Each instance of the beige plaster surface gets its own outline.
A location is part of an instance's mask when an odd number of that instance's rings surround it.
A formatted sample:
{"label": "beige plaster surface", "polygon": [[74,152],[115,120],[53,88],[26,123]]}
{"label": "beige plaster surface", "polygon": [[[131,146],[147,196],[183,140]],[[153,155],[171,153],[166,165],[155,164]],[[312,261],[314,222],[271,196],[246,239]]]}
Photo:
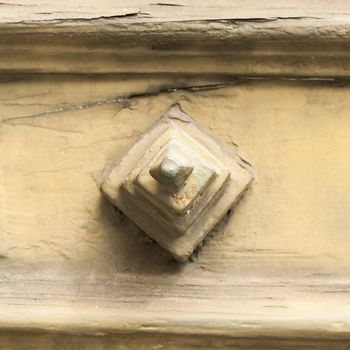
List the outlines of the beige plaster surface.
{"label": "beige plaster surface", "polygon": [[[220,79],[148,77],[98,76],[9,76],[0,82],[0,150],[0,256],[0,326],[12,329],[21,326],[30,329],[67,330],[76,334],[82,332],[179,332],[210,333],[225,336],[239,335],[254,337],[258,334],[285,334],[291,328],[297,338],[306,331],[348,337],[350,309],[350,237],[349,232],[350,176],[350,91],[346,85],[328,81],[248,79],[223,81],[225,87],[210,89],[189,87],[219,83]],[[212,135],[233,149],[252,164],[256,177],[252,187],[231,215],[225,218],[190,262],[180,266],[102,198],[99,188],[106,164],[112,166],[142,133],[174,103],[178,104]],[[46,348],[55,349],[51,338],[42,339],[52,343]]]}

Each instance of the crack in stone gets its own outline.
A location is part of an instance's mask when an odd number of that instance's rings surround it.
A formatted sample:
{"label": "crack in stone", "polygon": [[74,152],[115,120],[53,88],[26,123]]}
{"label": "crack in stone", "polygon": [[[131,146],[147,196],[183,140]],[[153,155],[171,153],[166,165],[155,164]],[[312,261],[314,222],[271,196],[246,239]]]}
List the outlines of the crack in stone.
{"label": "crack in stone", "polygon": [[174,87],[160,88],[160,89],[153,91],[138,93],[134,93],[129,95],[125,97],[121,96],[118,97],[100,100],[95,101],[84,104],[61,107],[50,110],[27,115],[6,118],[1,121],[1,123],[6,124],[11,124],[11,122],[18,120],[35,118],[49,116],[49,115],[61,113],[78,110],[82,110],[95,107],[96,106],[115,103],[121,106],[121,109],[127,108],[129,105],[129,101],[132,100],[145,97],[153,97],[162,94],[167,93],[171,93],[179,91],[190,91],[195,92],[199,91],[217,89],[236,84],[237,80],[232,81],[215,83],[211,84],[201,85],[194,85],[183,87],[184,86]]}

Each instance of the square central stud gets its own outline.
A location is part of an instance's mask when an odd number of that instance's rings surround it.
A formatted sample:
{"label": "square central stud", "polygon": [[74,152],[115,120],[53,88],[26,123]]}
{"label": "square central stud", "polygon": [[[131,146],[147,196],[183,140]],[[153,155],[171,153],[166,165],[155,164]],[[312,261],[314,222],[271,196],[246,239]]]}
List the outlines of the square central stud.
{"label": "square central stud", "polygon": [[173,107],[170,111],[153,126],[129,151],[112,170],[102,185],[102,190],[106,197],[126,214],[132,220],[178,260],[183,261],[189,257],[195,248],[213,227],[238,199],[251,181],[253,177],[246,164],[242,162],[238,156],[225,150],[214,140],[197,127],[195,123],[177,107]]}

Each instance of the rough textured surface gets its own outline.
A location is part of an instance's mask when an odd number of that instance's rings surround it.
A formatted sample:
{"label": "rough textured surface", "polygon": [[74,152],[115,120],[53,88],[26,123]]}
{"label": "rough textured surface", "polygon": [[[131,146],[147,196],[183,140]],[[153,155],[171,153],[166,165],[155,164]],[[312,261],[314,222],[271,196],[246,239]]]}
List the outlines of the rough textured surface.
{"label": "rough textured surface", "polygon": [[[80,1],[67,5],[66,1],[48,1],[37,3],[28,0],[15,2],[6,0],[0,3],[0,72],[133,73],[174,73],[188,74],[193,73],[218,74],[319,77],[349,76],[350,64],[350,7],[347,0],[333,1],[330,7],[328,1],[296,1],[287,0],[275,2],[271,0],[250,1],[189,1],[185,0],[157,2],[137,0],[96,2],[92,1]],[[157,56],[157,64],[153,63]]]}
{"label": "rough textured surface", "polygon": [[125,335],[125,334],[101,336],[85,336],[53,334],[38,334],[34,333],[30,334],[15,332],[2,332],[0,335],[0,350],[14,349],[33,350],[41,349],[46,350],[55,350],[59,349],[70,350],[82,349],[87,350],[118,350],[163,349],[176,350],[193,349],[210,350],[214,349],[227,350],[238,349],[261,350],[281,349],[292,350],[297,348],[305,350],[312,350],[347,349],[347,344],[342,340],[321,339],[309,340],[295,338],[291,339],[258,339],[236,338],[199,336],[173,335],[161,335],[157,334],[145,335]]}
{"label": "rough textured surface", "polygon": [[[315,348],[312,339],[321,337],[332,342],[349,339],[350,242],[347,233],[349,225],[349,163],[346,156],[349,150],[349,91],[345,82],[244,80],[220,81],[195,79],[186,81],[154,76],[148,78],[112,76],[43,76],[9,76],[1,82],[1,147],[3,154],[0,161],[1,195],[0,209],[1,241],[0,325],[2,329],[62,331],[76,334],[147,333],[170,334],[208,334],[256,340],[242,340],[239,346],[248,348],[261,337],[272,336],[276,348],[284,346],[289,337]],[[178,103],[211,133],[232,148],[239,144],[244,151],[243,157],[253,163],[257,176],[256,182],[234,212],[215,229],[208,242],[187,265],[179,266],[101,197],[99,186],[105,164],[116,160],[172,103]],[[73,338],[59,339],[63,342],[89,342],[89,338]],[[52,338],[39,335],[36,341],[51,342]],[[156,347],[167,343],[153,338]],[[109,338],[101,338],[100,344],[109,344]],[[222,340],[215,345],[222,348],[226,343]]]}
{"label": "rough textured surface", "polygon": [[[140,1],[53,1],[5,0],[0,3],[0,206],[0,349],[160,349],[214,348],[279,349],[311,349],[348,348],[350,340],[349,174],[350,95],[348,81],[333,78],[350,78],[350,7],[347,1],[240,1]],[[102,199],[99,188],[106,162],[113,162],[171,105],[176,102],[210,132],[233,149],[240,143],[243,158],[252,162],[258,176],[251,190],[233,213],[224,219],[188,264],[179,266],[122,215]],[[236,79],[239,75],[254,79]]]}
{"label": "rough textured surface", "polygon": [[349,3],[345,0],[334,0],[331,7],[328,0],[309,0],[301,2],[294,0],[283,0],[278,2],[271,0],[256,1],[252,0],[215,0],[194,1],[188,0],[166,0],[162,1],[142,0],[129,0],[121,2],[110,0],[105,0],[99,3],[92,0],[78,0],[68,6],[66,1],[47,0],[36,3],[31,0],[19,0],[15,2],[11,0],[3,0],[0,5],[1,13],[0,23],[14,23],[44,21],[55,21],[107,19],[134,23],[138,22],[181,21],[215,19],[255,19],[278,18],[311,18],[338,17],[343,18],[350,14]]}

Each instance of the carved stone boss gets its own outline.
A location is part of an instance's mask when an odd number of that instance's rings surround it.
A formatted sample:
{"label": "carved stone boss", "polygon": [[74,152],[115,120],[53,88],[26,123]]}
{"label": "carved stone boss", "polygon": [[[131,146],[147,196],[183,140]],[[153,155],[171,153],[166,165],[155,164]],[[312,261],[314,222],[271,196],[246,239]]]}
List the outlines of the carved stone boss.
{"label": "carved stone boss", "polygon": [[151,127],[113,168],[102,184],[101,188],[107,199],[117,207],[160,245],[174,256],[180,262],[185,261],[207,234],[239,199],[253,179],[253,175],[248,165],[237,156],[226,149],[215,140],[200,129],[193,120],[182,111],[178,106],[174,106],[158,121]]}

